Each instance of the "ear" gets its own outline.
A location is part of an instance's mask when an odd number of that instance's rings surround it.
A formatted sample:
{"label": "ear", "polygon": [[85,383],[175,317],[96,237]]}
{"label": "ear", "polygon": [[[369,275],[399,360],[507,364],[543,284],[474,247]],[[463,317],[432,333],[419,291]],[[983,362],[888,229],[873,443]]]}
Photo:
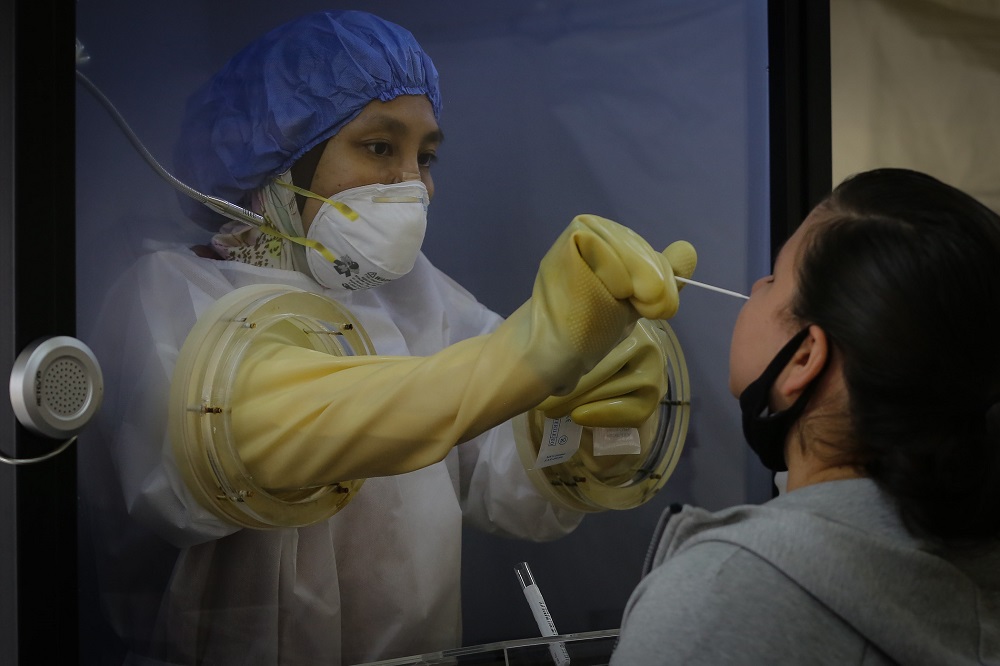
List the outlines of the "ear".
{"label": "ear", "polygon": [[828,341],[824,331],[818,325],[809,325],[809,331],[790,361],[775,383],[775,389],[780,397],[788,400],[790,405],[805,388],[819,376],[826,364],[830,351]]}

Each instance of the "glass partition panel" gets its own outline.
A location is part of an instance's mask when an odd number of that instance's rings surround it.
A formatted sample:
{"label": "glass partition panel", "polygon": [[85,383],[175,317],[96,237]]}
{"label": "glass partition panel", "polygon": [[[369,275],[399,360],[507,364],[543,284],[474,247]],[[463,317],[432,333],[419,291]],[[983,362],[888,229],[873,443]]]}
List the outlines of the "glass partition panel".
{"label": "glass partition panel", "polygon": [[[515,563],[531,562],[560,633],[617,629],[659,512],[675,501],[715,508],[768,499],[771,483],[742,444],[737,406],[727,387],[729,337],[742,300],[689,286],[682,293],[679,314],[670,321],[690,372],[690,424],[681,457],[663,490],[638,509],[587,514],[577,528],[556,541],[579,517],[506,500],[533,493],[506,427],[464,444],[442,461],[396,477],[371,474],[342,511],[295,527],[246,527],[214,503],[240,502],[238,489],[194,494],[169,437],[171,376],[194,321],[228,291],[263,283],[328,295],[287,251],[281,261],[268,248],[294,243],[273,235],[256,244],[254,258],[225,262],[215,249],[238,240],[190,220],[191,201],[137,150],[136,141],[171,175],[189,97],[236,53],[269,30],[312,11],[354,8],[347,3],[180,0],[163,3],[77,2],[77,36],[89,58],[77,68],[103,93],[135,134],[134,141],[84,84],[76,86],[77,329],[105,369],[106,398],[101,425],[80,436],[81,662],[204,663],[281,663],[299,658],[315,663],[350,664],[538,636],[538,629],[517,585]],[[433,191],[421,256],[411,274],[381,288],[335,296],[373,340],[377,355],[428,357],[451,343],[492,329],[530,297],[539,262],[576,214],[592,214],[626,224],[659,250],[682,238],[698,248],[696,279],[745,294],[753,278],[768,271],[767,4],[730,0],[568,0],[489,3],[382,1],[362,6],[411,32],[440,74],[440,146],[434,138]],[[242,164],[237,152],[264,159],[260,136],[271,136],[273,151],[303,165],[312,140],[268,134],[284,122],[270,110],[284,102],[255,89],[229,91],[221,98],[257,105],[245,125],[217,125],[215,132],[243,132],[220,154],[210,132],[185,174]],[[334,465],[313,449],[285,461],[285,475],[254,480],[281,502],[309,502],[315,487],[334,488],[336,477],[302,470]],[[370,429],[430,427],[399,409],[404,397],[433,411],[449,390],[421,395],[402,379],[351,415],[371,408]],[[255,414],[278,410],[289,416],[272,427],[288,428],[303,401],[282,402],[274,381],[261,381],[268,397]],[[336,82],[357,60],[331,78],[315,62],[304,80]],[[364,144],[369,156],[385,155],[395,144],[385,139]],[[286,63],[273,54],[257,63],[275,76]],[[517,491],[493,485],[491,473],[522,484]],[[208,400],[174,409],[228,410]],[[252,198],[234,203],[277,215]],[[206,453],[205,468],[215,475],[217,460]],[[452,368],[448,376],[461,383],[467,371]],[[513,372],[500,389],[524,378]],[[297,207],[294,193],[282,205]]]}

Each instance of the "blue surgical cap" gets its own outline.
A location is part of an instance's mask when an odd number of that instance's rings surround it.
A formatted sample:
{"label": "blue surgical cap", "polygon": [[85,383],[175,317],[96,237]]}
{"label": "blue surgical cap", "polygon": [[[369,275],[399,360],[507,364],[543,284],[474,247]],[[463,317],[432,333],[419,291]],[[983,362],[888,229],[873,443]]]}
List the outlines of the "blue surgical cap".
{"label": "blue surgical cap", "polygon": [[[248,207],[251,193],[291,167],[305,152],[337,133],[373,100],[388,101],[400,95],[427,95],[438,118],[441,107],[437,70],[411,33],[399,26],[361,11],[326,11],[305,15],[272,30],[240,51],[188,100],[174,157],[175,173],[180,180],[198,191]],[[182,205],[191,218],[206,228],[217,229],[224,218],[200,203],[182,196]]]}

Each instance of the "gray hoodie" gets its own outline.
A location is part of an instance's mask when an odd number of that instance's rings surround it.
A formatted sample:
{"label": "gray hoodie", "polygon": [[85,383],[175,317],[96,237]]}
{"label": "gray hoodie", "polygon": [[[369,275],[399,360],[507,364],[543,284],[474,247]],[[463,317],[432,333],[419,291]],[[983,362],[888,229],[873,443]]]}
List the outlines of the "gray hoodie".
{"label": "gray hoodie", "polygon": [[945,551],[915,538],[903,527],[892,502],[868,478],[819,483],[787,493],[761,506],[739,506],[715,513],[689,507],[666,512],[651,546],[644,576],[626,607],[620,638],[611,661],[612,666],[644,666],[656,664],[934,664],[1000,664],[1000,545],[974,553]]}

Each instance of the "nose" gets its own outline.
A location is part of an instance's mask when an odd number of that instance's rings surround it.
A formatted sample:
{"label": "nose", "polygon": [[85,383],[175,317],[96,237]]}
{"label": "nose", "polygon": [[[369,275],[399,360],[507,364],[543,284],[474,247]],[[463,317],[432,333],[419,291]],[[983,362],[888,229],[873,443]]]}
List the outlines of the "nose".
{"label": "nose", "polygon": [[420,159],[419,152],[414,148],[407,146],[399,146],[392,159],[386,161],[385,166],[389,172],[388,174],[389,178],[386,182],[393,184],[421,179],[420,166]]}
{"label": "nose", "polygon": [[770,275],[759,278],[759,279],[755,281],[751,288],[751,295],[763,284],[767,282],[771,277]]}
{"label": "nose", "polygon": [[401,171],[396,182],[404,182],[417,180],[421,180],[421,175],[419,172],[405,171]]}

